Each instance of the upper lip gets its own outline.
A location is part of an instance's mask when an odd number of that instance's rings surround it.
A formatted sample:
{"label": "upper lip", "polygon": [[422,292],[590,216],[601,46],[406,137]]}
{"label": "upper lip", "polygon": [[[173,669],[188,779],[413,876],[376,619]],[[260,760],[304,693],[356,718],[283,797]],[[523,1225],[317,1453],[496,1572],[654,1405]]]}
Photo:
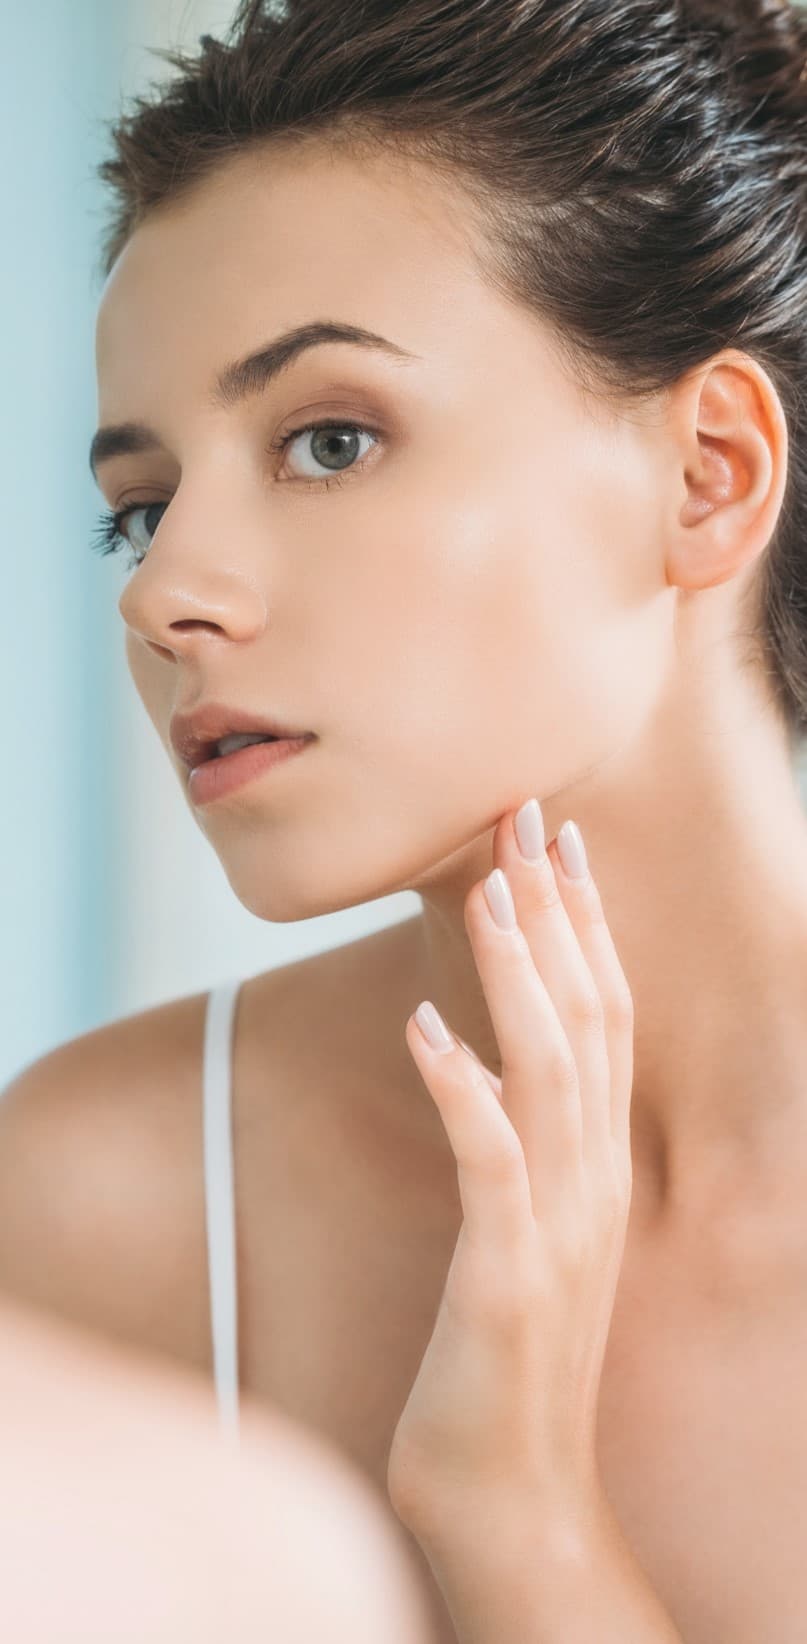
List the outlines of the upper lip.
{"label": "upper lip", "polygon": [[219,741],[226,736],[242,733],[263,733],[280,738],[308,737],[314,733],[293,729],[266,715],[253,714],[247,710],[211,702],[200,706],[191,714],[176,713],[170,718],[169,737],[175,753],[190,769],[213,756]]}

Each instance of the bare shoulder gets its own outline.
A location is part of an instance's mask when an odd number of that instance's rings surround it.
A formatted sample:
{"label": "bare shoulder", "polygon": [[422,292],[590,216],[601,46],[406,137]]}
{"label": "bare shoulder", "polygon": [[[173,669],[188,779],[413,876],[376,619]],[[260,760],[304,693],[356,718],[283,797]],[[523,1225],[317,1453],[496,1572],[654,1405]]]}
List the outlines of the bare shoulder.
{"label": "bare shoulder", "polygon": [[[135,1013],[65,1042],[22,1070],[0,1095],[0,1291],[118,1340],[209,1371],[211,1351],[204,1187],[202,1087],[203,1032],[208,994],[203,992]],[[332,1084],[335,1062],[347,1067],[359,1053],[350,1037],[354,999],[370,978],[382,997],[386,972],[394,975],[395,930],[387,929],[247,979],[241,986],[236,1017],[234,1075],[247,1154],[259,1158],[261,1126],[265,1119],[269,1134],[277,1116],[276,1093],[315,1091],[325,1073]],[[265,1195],[238,1194],[248,1242],[263,1231],[248,1219],[266,1216]]]}
{"label": "bare shoulder", "polygon": [[22,1070],[0,1096],[0,1285],[6,1292],[116,1338],[202,1366],[207,1363],[208,1337],[201,1119],[201,1061],[206,992],[157,1006],[105,1025],[62,1044]]}

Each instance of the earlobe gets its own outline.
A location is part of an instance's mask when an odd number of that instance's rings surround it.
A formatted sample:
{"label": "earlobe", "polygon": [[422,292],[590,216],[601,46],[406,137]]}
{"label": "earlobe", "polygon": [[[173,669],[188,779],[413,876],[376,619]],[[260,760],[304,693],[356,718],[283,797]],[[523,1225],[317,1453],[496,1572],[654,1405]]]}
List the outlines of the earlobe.
{"label": "earlobe", "polygon": [[764,551],[773,536],[783,500],[787,475],[787,425],[781,403],[771,380],[758,362],[737,351],[730,351],[681,384],[677,408],[678,435],[682,438],[686,492],[668,548],[668,584],[694,590],[717,586],[732,579]]}

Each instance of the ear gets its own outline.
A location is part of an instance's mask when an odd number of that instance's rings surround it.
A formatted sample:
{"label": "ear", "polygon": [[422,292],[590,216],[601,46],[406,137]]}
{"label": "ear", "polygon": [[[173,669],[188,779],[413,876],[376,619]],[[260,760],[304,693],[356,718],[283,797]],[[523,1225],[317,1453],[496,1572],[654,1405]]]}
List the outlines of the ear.
{"label": "ear", "polygon": [[[669,585],[696,590],[727,583],[762,554],[774,535],[786,489],[789,447],[787,425],[781,401],[770,377],[756,360],[737,350],[726,350],[695,372],[690,372],[671,392],[669,416],[677,453],[679,488],[665,557]],[[685,502],[680,502],[680,488],[686,489]]]}

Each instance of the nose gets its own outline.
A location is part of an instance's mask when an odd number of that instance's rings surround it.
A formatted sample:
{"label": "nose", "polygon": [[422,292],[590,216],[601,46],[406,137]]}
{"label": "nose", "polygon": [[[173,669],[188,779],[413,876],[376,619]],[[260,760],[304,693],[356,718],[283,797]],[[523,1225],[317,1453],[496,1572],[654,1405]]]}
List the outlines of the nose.
{"label": "nose", "polygon": [[213,634],[241,641],[257,638],[267,625],[266,598],[252,570],[248,570],[245,561],[225,563],[221,550],[176,551],[161,537],[159,550],[155,541],[125,587],[118,603],[119,612],[133,636],[163,659],[180,659]]}

